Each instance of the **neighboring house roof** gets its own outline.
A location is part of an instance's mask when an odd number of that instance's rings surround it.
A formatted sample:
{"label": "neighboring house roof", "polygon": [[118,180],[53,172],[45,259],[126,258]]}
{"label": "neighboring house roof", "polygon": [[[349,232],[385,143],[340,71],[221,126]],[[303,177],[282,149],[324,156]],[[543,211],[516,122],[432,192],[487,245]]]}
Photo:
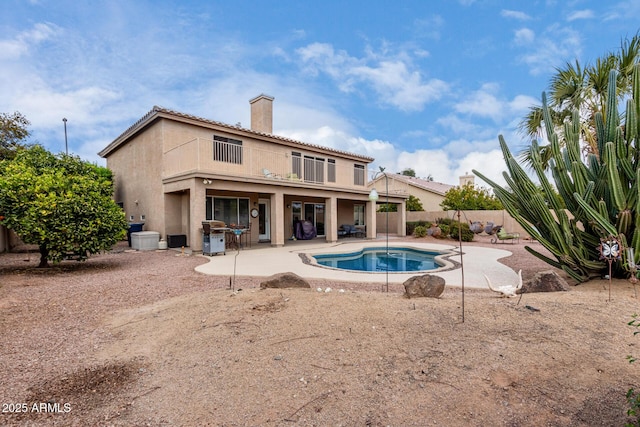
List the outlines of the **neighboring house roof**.
{"label": "neighboring house roof", "polygon": [[331,148],[314,144],[307,143],[276,135],[259,132],[237,126],[203,118],[169,109],[158,106],[154,106],[149,112],[127,129],[105,148],[98,153],[101,157],[105,157],[125,143],[129,139],[149,125],[158,118],[163,118],[186,122],[193,122],[198,125],[206,127],[216,126],[228,129],[231,132],[240,133],[238,132],[247,133],[269,139],[280,141],[287,144],[311,149],[320,150],[356,159],[360,161],[368,163],[372,162],[374,158]]}
{"label": "neighboring house roof", "polygon": [[[426,180],[404,175],[391,173],[387,174],[389,179],[396,179],[394,180],[405,182],[409,185],[428,191],[444,196],[447,191],[456,186],[438,182]],[[377,181],[384,176],[380,176],[375,180]]]}

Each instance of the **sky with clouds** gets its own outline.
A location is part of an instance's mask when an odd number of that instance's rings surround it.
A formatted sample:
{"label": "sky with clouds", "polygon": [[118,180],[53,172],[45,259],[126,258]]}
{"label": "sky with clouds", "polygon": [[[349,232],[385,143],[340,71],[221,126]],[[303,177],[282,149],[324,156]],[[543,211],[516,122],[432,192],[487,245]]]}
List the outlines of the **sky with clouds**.
{"label": "sky with clouds", "polygon": [[395,172],[412,167],[420,177],[432,176],[436,181],[457,185],[459,176],[475,168],[500,182],[503,165],[497,137],[502,133],[514,151],[519,151],[527,142],[517,131],[517,125],[545,89],[555,68],[578,59],[583,65],[619,47],[622,39],[634,36],[639,31],[640,0],[574,0],[510,1],[488,0],[327,1],[281,0],[276,1],[214,0],[201,1],[121,0],[81,2],[74,0],[3,0],[0,28],[0,113],[22,112],[31,122],[32,139],[54,152],[65,151],[63,118],[67,119],[68,151],[98,164],[106,163],[96,154],[155,105],[231,124],[250,125],[249,100],[262,92],[274,97],[274,134],[374,157],[374,164]]}

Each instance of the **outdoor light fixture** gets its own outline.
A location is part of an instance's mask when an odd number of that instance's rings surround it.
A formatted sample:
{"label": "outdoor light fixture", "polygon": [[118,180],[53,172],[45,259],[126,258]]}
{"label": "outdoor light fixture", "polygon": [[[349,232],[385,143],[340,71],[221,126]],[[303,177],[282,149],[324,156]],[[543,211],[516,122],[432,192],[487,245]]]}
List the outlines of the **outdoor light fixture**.
{"label": "outdoor light fixture", "polygon": [[213,182],[210,180],[205,178],[204,180],[203,178],[203,184],[208,185],[206,184],[210,184]]}

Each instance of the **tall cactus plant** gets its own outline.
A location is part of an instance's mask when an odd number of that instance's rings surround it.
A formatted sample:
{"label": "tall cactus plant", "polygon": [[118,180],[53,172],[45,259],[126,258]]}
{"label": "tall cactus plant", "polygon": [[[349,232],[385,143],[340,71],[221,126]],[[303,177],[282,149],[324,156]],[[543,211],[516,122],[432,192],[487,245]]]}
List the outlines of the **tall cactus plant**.
{"label": "tall cactus plant", "polygon": [[[599,259],[598,246],[602,237],[615,236],[627,247],[634,247],[636,259],[640,254],[640,123],[640,63],[634,66],[632,96],[627,102],[624,116],[619,113],[616,101],[616,70],[610,73],[605,111],[596,113],[597,151],[583,157],[580,142],[580,123],[578,112],[574,112],[571,120],[565,123],[563,131],[564,144],[562,148],[551,121],[545,93],[542,94],[543,112],[547,138],[551,151],[550,172],[557,191],[565,203],[566,210],[553,195],[554,191],[541,157],[541,149],[535,140],[531,143],[531,165],[540,184],[536,185],[512,155],[503,137],[498,137],[508,171],[503,174],[508,187],[502,187],[476,170],[472,171],[491,186],[495,194],[513,218],[551,253],[551,258],[527,246],[529,252],[553,266],[562,269],[576,281],[582,282],[605,271],[605,262]],[[627,253],[614,271],[620,277],[626,274],[623,266],[628,264]]]}

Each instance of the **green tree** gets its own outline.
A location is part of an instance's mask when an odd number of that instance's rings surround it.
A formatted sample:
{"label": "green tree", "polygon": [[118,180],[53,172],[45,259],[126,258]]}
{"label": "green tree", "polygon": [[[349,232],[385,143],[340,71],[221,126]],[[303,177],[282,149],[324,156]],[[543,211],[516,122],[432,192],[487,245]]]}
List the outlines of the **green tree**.
{"label": "green tree", "polygon": [[[618,52],[610,52],[599,58],[592,64],[582,66],[577,60],[573,63],[569,62],[562,67],[556,69],[556,73],[552,76],[547,92],[548,100],[548,115],[555,133],[559,134],[561,145],[563,139],[564,123],[571,119],[574,110],[579,110],[579,136],[585,152],[598,155],[595,117],[598,112],[606,116],[606,95],[610,70],[617,70],[617,100],[622,101],[631,94],[631,77],[634,64],[640,59],[640,34],[636,34],[631,40],[626,39],[622,41]],[[541,138],[545,126],[541,106],[533,106],[519,125],[520,131],[533,139]],[[552,154],[550,145],[541,145],[539,154],[546,169]],[[529,166],[532,161],[532,154],[529,147],[521,153],[521,157]]]}
{"label": "green tree", "polygon": [[[527,246],[528,251],[555,267],[562,269],[577,281],[582,282],[593,276],[601,276],[607,269],[607,263],[600,258],[599,246],[602,240],[614,237],[620,242],[623,248],[632,247],[635,253],[634,263],[637,264],[640,253],[640,146],[640,64],[636,64],[633,71],[631,97],[627,100],[625,113],[618,113],[618,71],[610,70],[607,88],[605,115],[600,112],[595,113],[596,151],[584,158],[581,149],[581,117],[579,109],[574,109],[571,120],[565,123],[562,134],[556,133],[551,111],[544,92],[542,98],[544,124],[551,155],[549,163],[552,178],[564,205],[552,196],[554,192],[541,153],[541,146],[534,140],[530,146],[531,165],[543,191],[534,183],[511,153],[503,137],[499,138],[508,172],[502,173],[509,189],[502,187],[475,170],[473,172],[490,185],[509,213],[529,234],[549,250],[551,256],[544,255]],[[617,277],[628,276],[629,254],[622,250],[622,260],[615,262],[613,274]],[[572,215],[566,214],[565,207]]]}
{"label": "green tree", "polygon": [[377,212],[397,212],[397,206],[398,205],[389,203],[390,204],[382,203],[384,204],[380,204],[377,209]]}
{"label": "green tree", "polygon": [[[421,203],[419,199],[412,195],[410,195],[406,202],[405,209],[407,211],[422,211],[424,210]],[[397,212],[398,206],[397,204],[393,204],[389,203],[390,204],[383,203],[378,206],[377,212]]]}
{"label": "green tree", "polygon": [[27,147],[26,140],[30,135],[28,128],[30,122],[19,112],[15,112],[12,114],[0,113],[0,160],[14,158],[18,149]]}
{"label": "green tree", "polygon": [[68,254],[75,254],[83,261],[87,256],[110,248],[125,236],[127,224],[123,211],[112,201],[113,187],[112,174],[108,169],[82,161],[78,158],[64,154],[54,155],[37,145],[18,152],[14,159],[0,161],[0,224],[15,231],[25,243],[38,245],[41,253],[40,267],[48,267],[48,261],[59,262]]}
{"label": "green tree", "polygon": [[445,193],[444,199],[439,205],[445,210],[498,210],[503,209],[502,205],[498,199],[485,188],[478,188],[471,184],[468,184],[461,187],[457,186],[452,188]]}
{"label": "green tree", "polygon": [[406,202],[406,211],[424,211],[424,209],[421,202],[418,198],[413,195],[410,195]]}
{"label": "green tree", "polygon": [[410,168],[407,168],[400,172],[400,174],[405,176],[416,177],[416,174],[414,169]]}

